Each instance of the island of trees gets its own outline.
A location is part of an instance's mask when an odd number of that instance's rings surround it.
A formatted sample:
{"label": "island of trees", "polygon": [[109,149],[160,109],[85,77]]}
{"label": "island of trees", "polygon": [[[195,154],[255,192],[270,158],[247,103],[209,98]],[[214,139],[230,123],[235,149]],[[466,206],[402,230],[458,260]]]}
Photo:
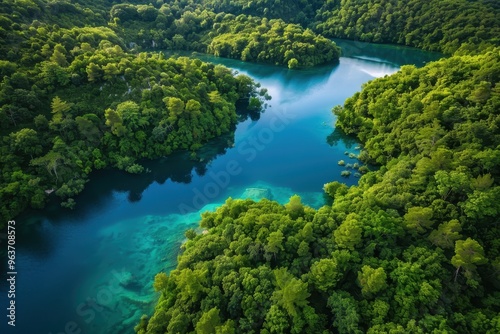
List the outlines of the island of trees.
{"label": "island of trees", "polygon": [[275,65],[285,65],[292,69],[335,62],[339,60],[340,50],[332,41],[298,24],[285,23],[282,19],[271,19],[249,15],[220,12],[216,13],[198,4],[181,5],[174,2],[163,4],[159,9],[149,6],[147,18],[143,13],[145,5],[132,5],[128,4],[116,5],[111,9],[111,17],[117,29],[124,31],[125,38],[129,40],[140,40],[139,46],[146,49],[157,48],[163,48],[179,50],[193,50],[212,54],[223,57],[255,62],[268,63]]}
{"label": "island of trees", "polygon": [[380,167],[363,175],[355,187],[332,181],[323,187],[333,203],[316,210],[303,205],[296,195],[285,205],[270,201],[228,199],[216,212],[203,214],[200,225],[206,232],[189,231],[175,271],[157,274],[153,283],[160,296],[153,315],[145,315],[135,329],[137,333],[325,333],[500,333],[500,167],[500,6],[493,0],[338,1],[198,0],[104,2],[53,0],[7,0],[0,2],[0,166],[0,226],[28,207],[42,208],[52,193],[61,198],[63,206],[71,208],[93,170],[110,167],[137,174],[145,170],[139,160],[167,155],[176,150],[196,151],[210,139],[232,131],[238,120],[237,105],[259,112],[270,95],[247,76],[234,74],[229,69],[186,57],[166,58],[159,50],[176,49],[207,52],[219,56],[297,68],[337,62],[340,50],[326,38],[337,37],[380,43],[397,43],[445,53],[449,57],[422,67],[404,66],[397,74],[369,82],[361,91],[333,110],[338,119],[337,126],[363,143],[360,160]]}

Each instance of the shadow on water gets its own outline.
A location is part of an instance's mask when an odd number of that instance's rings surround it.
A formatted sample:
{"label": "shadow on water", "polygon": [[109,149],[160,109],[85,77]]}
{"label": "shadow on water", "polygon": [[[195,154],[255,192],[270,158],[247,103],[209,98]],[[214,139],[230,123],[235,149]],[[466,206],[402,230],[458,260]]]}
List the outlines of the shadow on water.
{"label": "shadow on water", "polygon": [[[253,110],[248,108],[248,99],[241,99],[236,102],[236,106],[238,118],[238,122],[240,123],[245,121],[249,119],[254,122],[258,121],[260,119],[261,115],[265,110],[266,109],[260,110]],[[264,108],[267,108],[267,103],[265,103]]]}
{"label": "shadow on water", "polygon": [[424,66],[426,63],[437,60],[444,57],[443,53],[424,51],[419,49],[403,46],[381,44],[377,44],[341,39],[332,39],[342,50],[342,57],[354,58],[377,62],[378,63],[388,63],[396,66],[400,66],[409,64],[413,64],[419,67]]}
{"label": "shadow on water", "polygon": [[353,136],[350,136],[346,134],[340,129],[339,128],[335,128],[333,132],[325,138],[328,145],[332,146],[337,146],[339,142],[343,142],[347,149],[351,149],[355,146],[359,145],[359,141]]}

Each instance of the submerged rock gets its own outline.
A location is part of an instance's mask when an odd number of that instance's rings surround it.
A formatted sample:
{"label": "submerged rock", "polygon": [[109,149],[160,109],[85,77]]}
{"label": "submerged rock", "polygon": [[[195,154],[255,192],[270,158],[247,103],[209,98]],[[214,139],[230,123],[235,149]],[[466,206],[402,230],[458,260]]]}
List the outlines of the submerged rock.
{"label": "submerged rock", "polygon": [[121,297],[122,301],[128,304],[132,304],[137,306],[142,307],[152,304],[155,300],[155,296],[154,294],[148,295],[138,294],[134,292],[130,291],[124,291],[121,295]]}
{"label": "submerged rock", "polygon": [[241,197],[245,199],[247,198],[256,201],[258,201],[264,198],[271,200],[272,198],[272,194],[269,188],[246,188]]}
{"label": "submerged rock", "polygon": [[142,314],[141,310],[136,310],[134,314],[127,319],[125,319],[122,323],[125,328],[129,328],[130,326],[135,324],[138,323],[142,315]]}
{"label": "submerged rock", "polygon": [[114,275],[115,277],[118,281],[120,286],[126,288],[134,283],[133,275],[129,272],[127,271],[122,271],[120,272],[115,272]]}

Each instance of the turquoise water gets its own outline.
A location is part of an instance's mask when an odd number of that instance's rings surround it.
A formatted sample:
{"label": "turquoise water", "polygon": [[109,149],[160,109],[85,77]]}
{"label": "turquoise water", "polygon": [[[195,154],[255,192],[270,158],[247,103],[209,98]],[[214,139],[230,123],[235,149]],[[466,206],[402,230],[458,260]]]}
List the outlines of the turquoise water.
{"label": "turquoise water", "polygon": [[[168,157],[143,163],[152,172],[141,175],[130,175],[117,171],[101,171],[94,174],[85,191],[77,199],[77,209],[69,212],[53,205],[41,212],[31,212],[17,219],[18,224],[31,225],[30,232],[17,231],[17,269],[16,296],[17,314],[15,331],[2,320],[1,333],[130,333],[142,314],[151,312],[157,297],[152,288],[155,273],[174,269],[177,255],[184,239],[183,233],[189,227],[197,228],[201,211],[214,209],[229,197],[259,199],[265,197],[284,203],[294,194],[299,194],[305,204],[318,208],[326,202],[321,188],[325,182],[338,180],[350,185],[358,183],[356,177],[343,178],[339,175],[345,168],[337,164],[342,159],[349,163],[357,162],[345,153],[359,153],[358,143],[334,130],[335,119],[329,110],[360,89],[362,84],[377,77],[393,73],[403,64],[421,64],[436,59],[438,55],[406,48],[340,41],[345,50],[339,64],[300,71],[291,71],[285,68],[234,61],[199,55],[200,59],[224,64],[259,81],[272,95],[269,108],[257,118],[249,118],[238,124],[235,132],[212,141],[198,153],[196,161],[190,159],[187,152],[178,152]],[[6,295],[7,285],[0,282],[0,295]]]}

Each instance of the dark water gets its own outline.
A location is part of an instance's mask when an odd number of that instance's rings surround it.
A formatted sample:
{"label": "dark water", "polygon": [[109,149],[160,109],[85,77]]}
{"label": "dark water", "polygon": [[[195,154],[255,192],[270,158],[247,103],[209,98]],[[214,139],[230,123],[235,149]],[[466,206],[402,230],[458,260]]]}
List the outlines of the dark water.
{"label": "dark water", "polygon": [[[78,208],[71,212],[52,206],[41,212],[25,214],[17,219],[18,225],[32,225],[29,233],[17,230],[16,328],[7,326],[7,286],[4,274],[0,287],[2,317],[0,333],[130,333],[142,314],[151,312],[156,296],[152,288],[153,276],[160,271],[168,271],[175,267],[175,260],[186,229],[197,225],[201,211],[213,209],[228,197],[271,198],[285,204],[291,195],[298,193],[306,204],[317,208],[325,204],[322,189],[324,183],[337,179],[350,185],[358,182],[354,174],[347,178],[339,176],[345,168],[338,165],[340,159],[352,164],[357,161],[344,153],[358,153],[358,144],[334,130],[334,117],[329,110],[360,89],[362,84],[377,77],[393,73],[403,64],[421,65],[440,56],[413,49],[344,41],[339,41],[345,54],[338,65],[291,72],[285,68],[239,62],[198,55],[200,59],[224,64],[259,81],[272,95],[270,105],[258,120],[249,118],[238,125],[235,132],[215,140],[198,152],[197,161],[190,160],[188,153],[179,152],[165,158],[143,163],[152,172],[141,175],[130,175],[117,171],[103,171],[94,174],[84,193],[77,198]],[[5,240],[1,240],[0,247],[6,247]]]}

